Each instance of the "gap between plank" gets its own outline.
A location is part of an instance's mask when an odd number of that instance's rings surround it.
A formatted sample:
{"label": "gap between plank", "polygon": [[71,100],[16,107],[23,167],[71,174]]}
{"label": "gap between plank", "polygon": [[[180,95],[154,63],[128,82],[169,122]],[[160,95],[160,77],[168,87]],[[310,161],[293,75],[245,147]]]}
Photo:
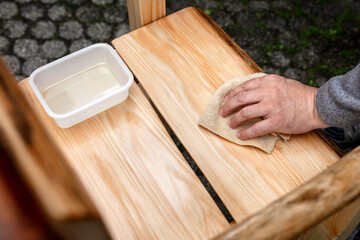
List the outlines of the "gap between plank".
{"label": "gap between plank", "polygon": [[207,191],[218,207],[228,222],[231,224],[235,222],[234,219],[212,186],[196,163],[173,131],[156,107],[150,98],[146,91],[142,86],[141,83],[137,83],[137,84],[150,103],[153,108],[163,124],[171,138],[186,161],[199,179]]}

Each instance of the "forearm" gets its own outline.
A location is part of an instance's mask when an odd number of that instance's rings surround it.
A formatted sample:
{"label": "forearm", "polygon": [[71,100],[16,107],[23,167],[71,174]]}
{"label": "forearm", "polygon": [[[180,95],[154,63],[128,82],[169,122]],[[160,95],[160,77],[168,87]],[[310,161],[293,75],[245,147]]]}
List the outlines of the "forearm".
{"label": "forearm", "polygon": [[342,127],[357,124],[360,122],[360,63],[358,66],[344,75],[334,77],[330,79],[327,83],[320,87],[316,95],[316,109],[321,119],[329,125],[334,126]]}

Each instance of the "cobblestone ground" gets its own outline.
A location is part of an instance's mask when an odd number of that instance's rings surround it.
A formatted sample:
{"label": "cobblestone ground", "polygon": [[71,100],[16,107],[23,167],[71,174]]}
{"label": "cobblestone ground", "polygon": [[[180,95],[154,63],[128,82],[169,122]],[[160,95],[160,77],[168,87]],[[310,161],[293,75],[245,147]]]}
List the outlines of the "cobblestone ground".
{"label": "cobblestone ground", "polygon": [[[195,6],[201,8],[223,28],[261,67],[265,72],[280,74],[314,86],[321,86],[332,76],[342,74],[354,67],[360,62],[360,0],[345,0],[341,1],[319,0],[306,1],[294,0],[274,0],[270,1],[250,0],[168,0],[167,5],[167,15],[188,6]],[[0,0],[0,50],[5,60],[19,80],[29,76],[32,71],[41,66],[65,55],[97,42],[109,42],[113,39],[128,32],[129,28],[126,5],[126,0],[18,0],[12,1]],[[173,139],[183,154],[223,211],[226,212],[221,202],[189,155],[174,135]],[[231,216],[225,213],[230,221]]]}
{"label": "cobblestone ground", "polygon": [[[168,14],[188,6],[196,6],[202,9],[216,21],[267,73],[276,73],[315,86],[320,86],[332,76],[345,73],[359,62],[360,56],[360,1],[351,0],[337,1],[316,0],[310,1],[295,0],[291,1],[279,0],[268,1],[250,0],[237,1],[233,0],[172,0],[167,2],[167,10]],[[126,4],[126,0],[18,0],[12,1],[0,0],[0,51],[8,64],[19,80],[29,76],[34,69],[65,55],[97,42],[109,42],[113,39],[129,31]]]}

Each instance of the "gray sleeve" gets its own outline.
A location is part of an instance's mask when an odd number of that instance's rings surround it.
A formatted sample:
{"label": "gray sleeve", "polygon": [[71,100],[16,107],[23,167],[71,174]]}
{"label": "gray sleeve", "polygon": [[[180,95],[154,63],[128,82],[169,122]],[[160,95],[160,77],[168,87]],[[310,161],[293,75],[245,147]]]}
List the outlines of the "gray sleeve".
{"label": "gray sleeve", "polygon": [[343,127],[360,123],[360,64],[353,69],[344,75],[338,76],[332,78],[319,89],[316,96],[316,108],[319,115],[323,121],[332,126]]}

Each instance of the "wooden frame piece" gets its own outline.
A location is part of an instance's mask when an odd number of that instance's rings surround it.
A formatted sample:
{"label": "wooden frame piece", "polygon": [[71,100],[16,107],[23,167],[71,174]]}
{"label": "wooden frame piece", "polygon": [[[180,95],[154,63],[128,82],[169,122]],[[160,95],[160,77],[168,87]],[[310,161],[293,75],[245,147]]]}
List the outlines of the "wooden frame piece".
{"label": "wooden frame piece", "polygon": [[155,21],[165,16],[166,14],[166,1],[164,0],[127,0],[128,12],[129,17],[130,29],[132,31],[145,25]]}
{"label": "wooden frame piece", "polygon": [[265,239],[292,239],[354,201],[360,196],[360,146],[345,156],[329,168],[300,187],[271,204],[262,210],[241,222],[233,225],[230,229],[213,239],[216,240],[245,239],[249,240],[254,239],[260,240]]}
{"label": "wooden frame piece", "polygon": [[98,216],[92,203],[83,189],[77,177],[65,162],[62,155],[50,138],[32,109],[30,105],[19,90],[14,77],[10,72],[0,56],[0,131],[2,134],[1,144],[8,144],[9,155],[11,156],[27,182],[41,204],[47,214],[54,220],[63,220],[71,218],[76,218],[88,216]]}

